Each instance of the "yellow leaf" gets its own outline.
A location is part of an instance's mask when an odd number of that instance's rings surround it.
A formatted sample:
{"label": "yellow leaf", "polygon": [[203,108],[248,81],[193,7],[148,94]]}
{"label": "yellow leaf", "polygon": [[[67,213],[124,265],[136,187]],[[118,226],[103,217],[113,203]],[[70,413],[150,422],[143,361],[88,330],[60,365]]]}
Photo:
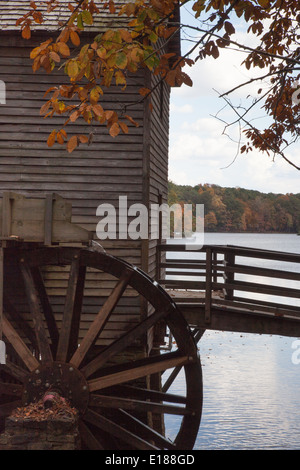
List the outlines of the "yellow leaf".
{"label": "yellow leaf", "polygon": [[64,56],[69,56],[70,54],[70,50],[68,46],[65,42],[58,42],[57,47],[58,45],[58,49],[61,55],[62,54]]}
{"label": "yellow leaf", "polygon": [[118,70],[115,73],[116,86],[117,85],[126,85],[127,83],[126,78],[122,71]]}
{"label": "yellow leaf", "polygon": [[31,60],[32,59],[35,59],[39,54],[41,50],[41,48],[39,47],[34,48],[31,52],[30,55]]}
{"label": "yellow leaf", "polygon": [[74,61],[70,61],[67,66],[67,72],[70,78],[75,78],[78,74],[79,70],[77,62],[73,60]]}

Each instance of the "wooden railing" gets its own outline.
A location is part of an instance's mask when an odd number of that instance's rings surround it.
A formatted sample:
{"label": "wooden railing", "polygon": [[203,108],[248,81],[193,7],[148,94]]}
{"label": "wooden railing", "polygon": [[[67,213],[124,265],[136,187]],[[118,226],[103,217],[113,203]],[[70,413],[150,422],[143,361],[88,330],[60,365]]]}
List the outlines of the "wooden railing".
{"label": "wooden railing", "polygon": [[[300,319],[300,254],[287,253],[233,246],[207,245],[198,250],[183,244],[164,244],[159,246],[159,262],[157,266],[157,279],[165,288],[177,291],[180,302],[194,302],[203,303],[205,307],[205,319],[209,323],[212,306],[221,306],[225,308],[237,308],[241,310],[259,312],[282,316],[287,316]],[[180,298],[180,293],[184,290],[191,293],[188,297]],[[202,296],[198,294],[202,292]]]}

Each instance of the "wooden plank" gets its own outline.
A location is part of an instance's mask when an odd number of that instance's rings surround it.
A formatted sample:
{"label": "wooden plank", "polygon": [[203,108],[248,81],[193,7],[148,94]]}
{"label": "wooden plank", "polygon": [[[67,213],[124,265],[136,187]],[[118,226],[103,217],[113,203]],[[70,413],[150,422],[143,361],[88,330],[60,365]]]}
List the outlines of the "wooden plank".
{"label": "wooden plank", "polygon": [[1,394],[5,395],[14,396],[20,397],[22,395],[23,391],[23,385],[9,383],[5,383],[1,381],[0,382],[0,396]]}
{"label": "wooden plank", "polygon": [[52,346],[54,352],[56,352],[58,343],[59,335],[58,329],[51,305],[49,300],[45,286],[44,281],[39,268],[33,268],[31,270],[33,278],[39,297],[44,315],[45,321],[46,321]]}
{"label": "wooden plank", "polygon": [[160,310],[155,312],[151,315],[145,318],[139,324],[135,326],[120,337],[110,346],[102,352],[92,361],[84,367],[81,371],[84,375],[89,376],[91,375],[107,362],[110,359],[117,354],[124,350],[128,347],[137,339],[144,335],[159,321],[167,315],[167,312],[163,310]]}
{"label": "wooden plank", "polygon": [[158,448],[142,439],[119,425],[95,412],[95,411],[88,409],[83,418],[84,420],[100,429],[105,432],[108,433],[132,446],[136,449],[141,450],[159,450]]}
{"label": "wooden plank", "polygon": [[5,365],[1,365],[1,370],[2,370],[9,375],[15,379],[23,383],[26,379],[28,374],[26,370],[23,369],[19,366],[13,363],[8,359],[7,359]]}
{"label": "wooden plank", "polygon": [[40,308],[39,300],[38,299],[34,282],[30,268],[24,260],[21,260],[20,265],[20,269],[23,276],[27,298],[30,309],[32,316],[36,337],[42,362],[51,362],[53,359],[48,339],[48,336],[44,324],[44,317],[42,312]]}
{"label": "wooden plank", "polygon": [[273,314],[248,312],[246,310],[225,308],[221,306],[212,306],[211,318],[211,322],[207,325],[204,318],[204,306],[186,304],[184,305],[178,304],[186,320],[190,326],[196,326],[199,328],[204,328],[213,330],[252,333],[259,334],[267,334],[294,337],[300,337],[300,322],[298,319],[284,318]]}
{"label": "wooden plank", "polygon": [[104,327],[115,307],[118,302],[123,294],[128,284],[133,273],[133,271],[125,270],[123,274],[120,278],[117,284],[104,304],[94,321],[91,325],[87,333],[77,349],[74,354],[70,361],[75,367],[79,367],[86,354],[92,345],[96,338]]}
{"label": "wooden plank", "polygon": [[57,353],[56,360],[59,361],[66,362],[67,361],[71,337],[72,323],[74,312],[76,293],[77,285],[79,274],[80,263],[79,254],[77,254],[72,261],[71,266],[66,297],[65,302],[64,308],[62,325],[60,331]]}
{"label": "wooden plank", "polygon": [[121,420],[125,422],[129,429],[133,428],[137,434],[141,437],[145,439],[149,442],[152,442],[161,449],[176,450],[176,445],[168,439],[138,419],[127,412],[124,409],[119,410]]}
{"label": "wooden plank", "polygon": [[0,418],[4,418],[10,415],[12,411],[16,408],[21,406],[22,405],[22,401],[21,400],[17,400],[12,402],[4,404],[0,404]]}
{"label": "wooden plank", "polygon": [[39,362],[37,360],[32,354],[24,342],[6,318],[4,315],[3,320],[3,332],[7,339],[10,343],[16,352],[30,371],[34,370],[39,366]]}
{"label": "wooden plank", "polygon": [[79,422],[79,426],[80,436],[83,442],[89,450],[105,450],[105,448],[104,447],[94,435],[82,419]]}
{"label": "wooden plank", "polygon": [[144,361],[143,365],[134,367],[136,361],[132,363],[127,365],[127,369],[122,371],[107,375],[103,377],[91,380],[88,382],[89,388],[91,392],[106,388],[111,386],[130,381],[150,375],[156,373],[164,371],[164,370],[178,366],[185,365],[189,362],[189,357],[185,356],[180,356],[169,358],[169,354],[166,354],[167,358],[162,360],[160,356],[154,359],[152,358]]}
{"label": "wooden plank", "polygon": [[101,395],[95,394],[91,394],[89,404],[89,406],[94,407],[108,408],[129,410],[133,411],[142,412],[150,412],[162,414],[172,414],[181,416],[191,414],[193,410],[190,410],[185,407],[173,405],[168,405],[160,403],[147,401],[135,400],[137,399],[118,397]]}
{"label": "wooden plank", "polygon": [[86,266],[79,266],[78,278],[77,280],[75,296],[74,305],[73,315],[71,327],[70,339],[69,346],[68,357],[71,357],[78,348],[80,330],[81,320],[81,316],[84,300],[85,281],[86,275]]}
{"label": "wooden plank", "polygon": [[221,283],[213,283],[213,287],[217,290],[224,288],[233,290],[249,292],[253,292],[259,294],[265,294],[273,296],[288,297],[299,299],[300,297],[300,290],[292,288],[262,284],[250,282],[238,281],[234,281],[234,283],[229,283],[227,282],[223,284]]}
{"label": "wooden plank", "polygon": [[157,390],[143,388],[135,386],[127,385],[119,385],[113,389],[113,393],[118,395],[124,397],[134,398],[138,400],[146,400],[166,402],[171,403],[176,403],[185,404],[187,401],[185,396],[172,393],[167,393]]}
{"label": "wooden plank", "polygon": [[21,315],[19,311],[15,309],[15,308],[11,303],[7,296],[8,295],[4,295],[3,305],[4,307],[4,311],[8,314],[10,318],[14,321],[34,347],[38,347],[37,341],[34,332],[30,326],[28,321],[26,321],[26,318]]}

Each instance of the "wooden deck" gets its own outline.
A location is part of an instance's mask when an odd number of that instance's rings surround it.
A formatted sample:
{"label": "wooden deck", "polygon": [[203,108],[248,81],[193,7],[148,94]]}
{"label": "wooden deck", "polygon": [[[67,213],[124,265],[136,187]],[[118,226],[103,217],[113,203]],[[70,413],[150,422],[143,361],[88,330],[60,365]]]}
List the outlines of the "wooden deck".
{"label": "wooden deck", "polygon": [[208,245],[196,251],[193,246],[189,247],[183,244],[160,245],[160,260],[157,271],[157,279],[165,288],[178,305],[189,324],[198,329],[207,329],[264,334],[273,334],[294,337],[300,337],[300,254],[287,253],[233,246],[222,246]]}

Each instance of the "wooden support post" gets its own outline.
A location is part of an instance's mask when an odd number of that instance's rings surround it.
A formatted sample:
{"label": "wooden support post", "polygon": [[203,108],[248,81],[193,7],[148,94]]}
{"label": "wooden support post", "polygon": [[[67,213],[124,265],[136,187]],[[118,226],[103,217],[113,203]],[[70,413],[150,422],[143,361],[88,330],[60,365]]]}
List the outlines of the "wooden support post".
{"label": "wooden support post", "polygon": [[217,283],[218,279],[217,272],[218,274],[217,257],[217,252],[215,251],[213,251],[213,282],[216,283]]}
{"label": "wooden support post", "polygon": [[3,248],[1,245],[0,250],[0,340],[2,340],[3,330],[3,286],[4,272],[3,274],[4,266],[4,257]]}
{"label": "wooden support post", "polygon": [[205,321],[206,323],[210,323],[211,317],[211,311],[212,289],[212,251],[211,247],[207,247],[206,252],[206,282],[205,303]]}
{"label": "wooden support post", "polygon": [[[158,237],[156,249],[156,281],[160,281],[158,280],[161,279],[161,266],[160,268],[161,260],[161,251],[159,247],[162,243],[162,214],[160,210],[159,212],[159,216],[158,225],[159,223],[158,232]],[[162,204],[162,196],[163,195],[159,194],[158,199],[158,204],[160,208]]]}
{"label": "wooden support post", "polygon": [[48,246],[52,244],[52,229],[53,209],[53,195],[52,193],[50,194],[46,194],[45,201],[45,210],[44,231],[44,242],[47,247],[48,244]]}
{"label": "wooden support post", "polygon": [[11,234],[12,209],[11,206],[11,193],[9,192],[4,192],[3,194],[2,207],[2,237],[3,239],[8,238]]}
{"label": "wooden support post", "polygon": [[233,284],[234,282],[234,273],[235,272],[231,271],[230,272],[226,270],[226,267],[233,267],[235,264],[235,254],[231,252],[225,254],[224,262],[225,266],[224,276],[225,288],[225,299],[228,300],[233,300],[234,293],[234,289],[231,287],[226,287],[226,284]]}

